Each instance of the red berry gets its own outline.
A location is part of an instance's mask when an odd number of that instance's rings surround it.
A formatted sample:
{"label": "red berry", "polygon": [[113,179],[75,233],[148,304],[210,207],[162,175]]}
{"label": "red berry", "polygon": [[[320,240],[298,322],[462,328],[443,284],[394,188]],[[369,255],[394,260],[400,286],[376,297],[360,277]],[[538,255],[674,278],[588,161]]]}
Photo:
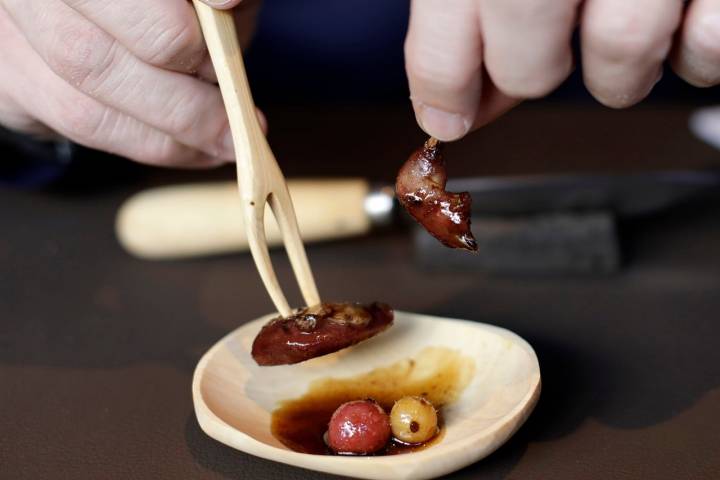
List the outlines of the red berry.
{"label": "red berry", "polygon": [[390,419],[381,406],[372,400],[359,400],[345,403],[338,407],[332,416],[328,426],[328,446],[337,453],[361,454],[368,454],[376,452],[384,448],[387,444],[391,435]]}

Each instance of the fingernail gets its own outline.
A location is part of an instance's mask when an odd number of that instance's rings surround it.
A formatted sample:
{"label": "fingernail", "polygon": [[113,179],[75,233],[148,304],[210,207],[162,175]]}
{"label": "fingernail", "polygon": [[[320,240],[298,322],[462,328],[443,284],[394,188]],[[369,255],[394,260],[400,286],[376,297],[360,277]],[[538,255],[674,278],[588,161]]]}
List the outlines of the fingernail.
{"label": "fingernail", "polygon": [[442,141],[450,141],[455,140],[465,135],[470,129],[472,125],[472,121],[466,117],[460,114],[447,112],[436,108],[419,103],[416,104],[418,115],[418,122],[425,132],[434,137]]}
{"label": "fingernail", "polygon": [[221,8],[226,7],[232,4],[233,4],[233,0],[204,0],[204,4],[205,3],[214,8]]}

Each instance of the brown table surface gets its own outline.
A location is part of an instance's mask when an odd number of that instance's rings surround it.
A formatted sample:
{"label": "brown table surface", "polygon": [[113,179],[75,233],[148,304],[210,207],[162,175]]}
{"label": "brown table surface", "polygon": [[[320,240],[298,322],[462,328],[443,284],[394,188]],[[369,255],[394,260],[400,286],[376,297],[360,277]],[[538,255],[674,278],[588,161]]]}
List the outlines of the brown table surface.
{"label": "brown table surface", "polygon": [[[194,417],[189,387],[193,368],[202,353],[229,330],[272,309],[248,255],[159,263],[131,259],[116,243],[113,232],[114,213],[125,197],[147,185],[232,175],[229,170],[211,174],[145,170],[133,182],[71,192],[0,192],[0,479],[221,479],[334,478],[259,459],[230,449],[204,435]],[[402,229],[361,239],[311,246],[308,251],[324,298],[388,301],[399,309],[482,321],[509,328],[527,339],[538,352],[543,376],[543,393],[535,411],[521,431],[489,458],[447,477],[453,479],[551,478],[556,479],[720,479],[720,218],[718,201],[709,200],[625,224],[626,269],[620,274],[602,277],[550,278],[494,278],[479,272],[424,272],[414,262],[407,235]],[[687,109],[655,108],[617,112],[601,109],[542,109],[530,107],[517,111],[476,136],[450,147],[451,173],[462,174],[587,170],[615,171],[711,165],[720,155],[692,138],[686,130]],[[387,180],[420,137],[406,111],[331,109],[325,111],[296,109],[270,113],[272,143],[288,174],[363,175]],[[291,278],[287,260],[276,254],[279,275],[287,282]]]}

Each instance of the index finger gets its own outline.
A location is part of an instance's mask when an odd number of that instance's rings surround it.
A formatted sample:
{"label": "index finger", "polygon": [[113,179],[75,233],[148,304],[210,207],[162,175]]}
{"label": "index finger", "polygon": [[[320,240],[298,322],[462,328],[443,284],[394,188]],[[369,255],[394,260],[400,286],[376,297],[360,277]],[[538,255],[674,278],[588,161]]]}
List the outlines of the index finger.
{"label": "index finger", "polygon": [[428,134],[444,141],[455,140],[465,135],[471,128],[475,120],[481,93],[482,73],[482,45],[476,0],[458,0],[451,2],[443,0],[413,0],[409,28],[405,45],[405,61],[412,101],[419,124]]}
{"label": "index finger", "polygon": [[114,0],[106,2],[95,0],[62,0],[69,6],[109,34],[141,60],[155,66],[184,73],[195,73],[207,59],[207,52],[197,18],[191,4],[183,0],[155,0],[148,2],[142,2],[142,8],[138,8],[138,0]]}

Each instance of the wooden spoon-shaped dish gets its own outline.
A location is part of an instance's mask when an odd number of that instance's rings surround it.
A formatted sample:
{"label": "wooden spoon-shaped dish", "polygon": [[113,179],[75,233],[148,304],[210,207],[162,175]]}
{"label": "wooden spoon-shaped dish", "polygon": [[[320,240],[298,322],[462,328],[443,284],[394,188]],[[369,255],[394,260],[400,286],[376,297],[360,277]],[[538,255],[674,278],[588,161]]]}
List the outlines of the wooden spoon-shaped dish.
{"label": "wooden spoon-shaped dish", "polygon": [[[193,381],[193,396],[196,415],[203,430],[211,437],[234,448],[256,456],[304,468],[357,478],[398,480],[434,478],[472,464],[494,451],[516,431],[532,411],[540,392],[540,372],[537,358],[531,346],[517,335],[504,329],[475,322],[396,312],[395,325],[385,333],[351,348],[296,365],[275,367],[257,367],[250,355],[252,341],[269,316],[249,322],[223,338],[204,355],[196,369]],[[340,379],[357,376],[393,365],[413,365],[415,370],[406,377],[417,380],[441,373],[433,370],[446,358],[455,356],[464,362],[458,377],[463,379],[456,399],[441,409],[444,427],[440,438],[424,450],[398,455],[358,457],[306,454],[289,449],[274,436],[271,429],[272,414],[282,402],[302,397],[312,387],[327,381],[330,377]],[[428,352],[451,352],[426,361],[421,358]]]}

